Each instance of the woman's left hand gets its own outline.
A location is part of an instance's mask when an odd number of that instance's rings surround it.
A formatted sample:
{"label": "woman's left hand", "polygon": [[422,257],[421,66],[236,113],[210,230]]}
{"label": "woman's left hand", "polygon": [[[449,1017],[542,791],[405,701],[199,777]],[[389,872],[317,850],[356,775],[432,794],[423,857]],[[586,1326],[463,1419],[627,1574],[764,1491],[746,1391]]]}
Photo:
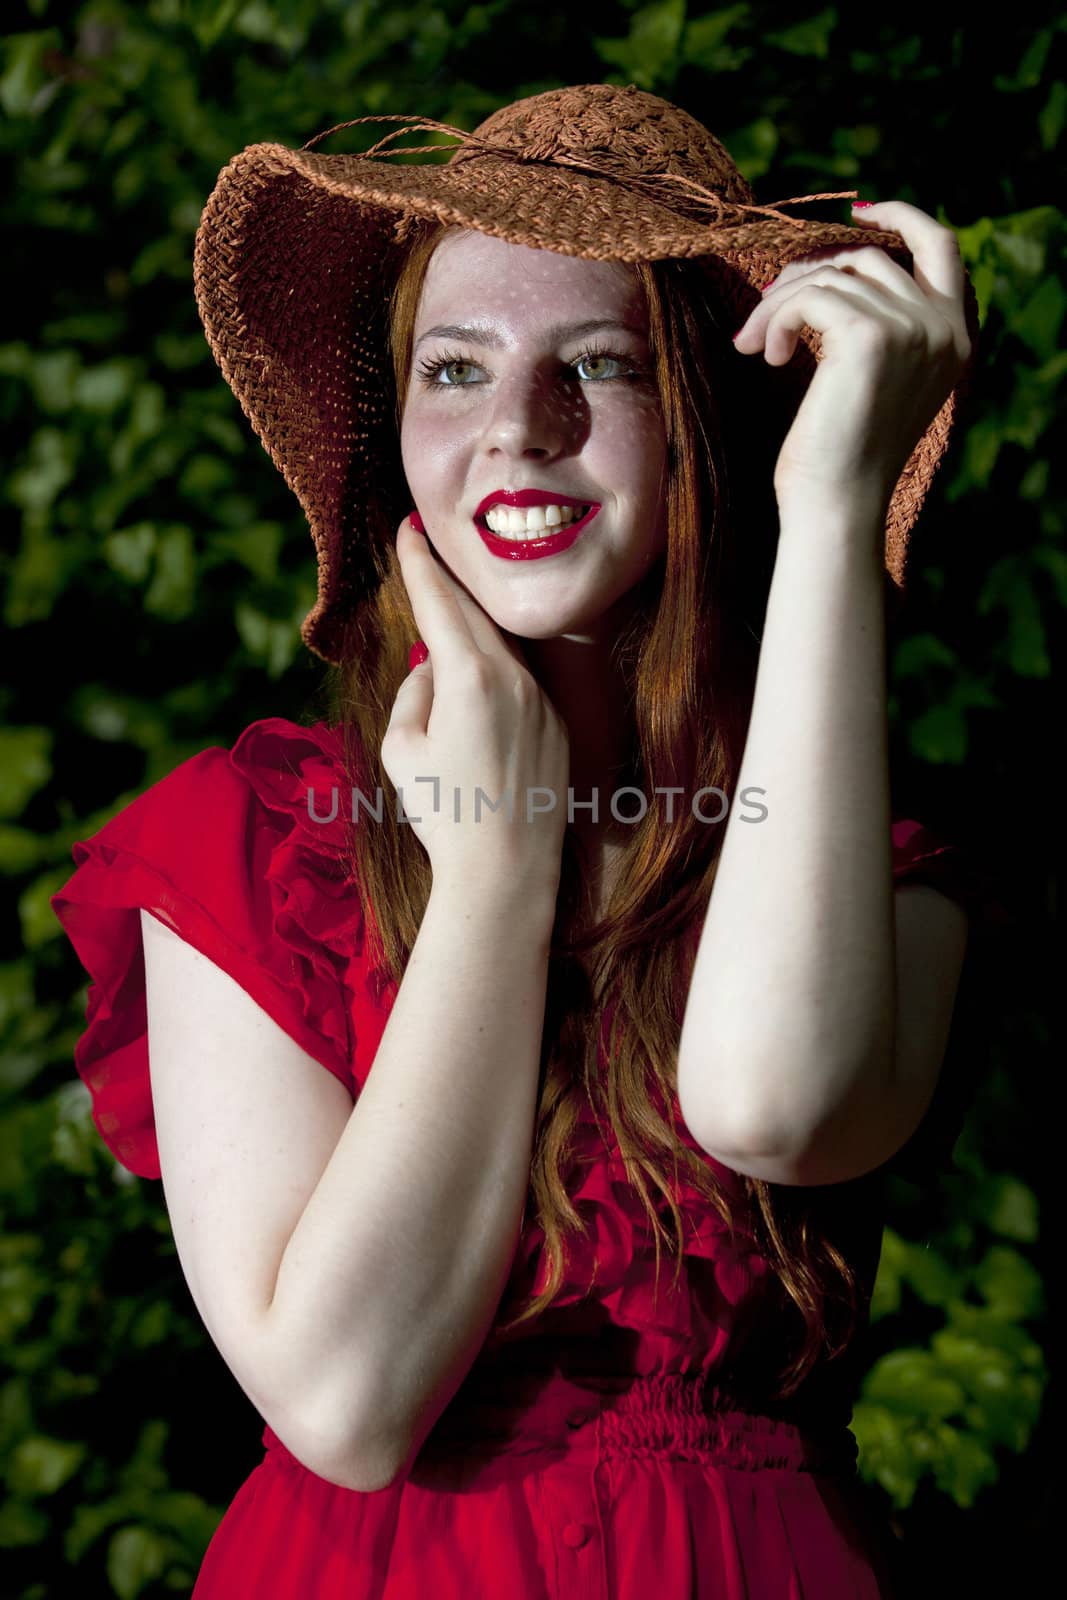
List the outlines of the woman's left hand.
{"label": "woman's left hand", "polygon": [[964,271],[955,234],[917,207],[902,201],[885,201],[853,214],[855,222],[900,234],[913,255],[914,277],[877,246],[831,247],[789,262],[742,326],[734,345],[745,356],[762,353],[771,366],[784,366],[792,356],[804,323],[821,333],[822,356],[780,451],[773,481],[778,500],[810,503],[813,496],[854,497],[885,507],[914,448],[954,388],[972,349],[964,315]]}

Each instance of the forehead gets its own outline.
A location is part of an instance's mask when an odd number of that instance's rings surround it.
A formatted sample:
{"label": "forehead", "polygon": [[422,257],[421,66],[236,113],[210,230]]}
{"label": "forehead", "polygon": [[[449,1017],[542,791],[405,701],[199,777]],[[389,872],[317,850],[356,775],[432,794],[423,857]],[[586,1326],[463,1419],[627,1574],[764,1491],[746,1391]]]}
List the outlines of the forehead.
{"label": "forehead", "polygon": [[594,308],[601,313],[624,314],[644,327],[647,315],[640,281],[624,262],[585,259],[514,243],[472,230],[458,230],[442,238],[429,260],[423,283],[417,322],[423,324],[448,310],[519,321],[556,319],[563,311]]}

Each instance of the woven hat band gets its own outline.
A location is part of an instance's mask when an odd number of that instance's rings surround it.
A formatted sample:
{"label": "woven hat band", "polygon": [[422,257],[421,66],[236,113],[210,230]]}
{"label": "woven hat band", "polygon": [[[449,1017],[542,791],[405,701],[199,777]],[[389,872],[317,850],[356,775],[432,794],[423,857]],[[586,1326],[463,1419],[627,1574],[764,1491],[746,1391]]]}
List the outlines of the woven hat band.
{"label": "woven hat band", "polygon": [[[683,173],[664,171],[644,173],[624,161],[596,162],[560,146],[556,141],[524,146],[505,144],[439,121],[395,114],[367,115],[341,123],[316,135],[301,148],[306,152],[335,132],[369,122],[402,122],[408,126],[395,129],[359,155],[361,159],[451,151],[450,165],[472,155],[487,154],[521,164],[545,163],[570,167],[590,175],[620,182],[662,203],[681,198],[712,212],[711,226],[745,219],[745,215],[772,217],[800,230],[809,225],[805,219],[789,216],[779,208],[825,200],[858,198],[858,190],[818,192],[761,204],[732,200]],[[462,140],[459,145],[385,146],[402,133],[422,130],[444,132]],[[662,185],[678,185],[673,193]]]}

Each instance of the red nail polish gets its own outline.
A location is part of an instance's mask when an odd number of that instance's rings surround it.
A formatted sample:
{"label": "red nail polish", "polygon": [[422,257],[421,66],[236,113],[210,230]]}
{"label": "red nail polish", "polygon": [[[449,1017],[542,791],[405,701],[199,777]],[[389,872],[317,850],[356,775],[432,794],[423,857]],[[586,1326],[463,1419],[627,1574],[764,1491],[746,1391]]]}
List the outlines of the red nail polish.
{"label": "red nail polish", "polygon": [[424,642],[420,640],[416,640],[412,646],[409,655],[409,672],[428,659],[428,650]]}
{"label": "red nail polish", "polygon": [[863,200],[857,200],[852,202],[852,208],[855,209],[866,208],[876,203]]}
{"label": "red nail polish", "polygon": [[421,534],[425,534],[425,528],[420,515],[417,510],[413,509],[409,514],[409,520],[413,528]]}
{"label": "red nail polish", "polygon": [[767,283],[762,286],[760,292],[763,293],[773,285],[778,279],[772,279]]}

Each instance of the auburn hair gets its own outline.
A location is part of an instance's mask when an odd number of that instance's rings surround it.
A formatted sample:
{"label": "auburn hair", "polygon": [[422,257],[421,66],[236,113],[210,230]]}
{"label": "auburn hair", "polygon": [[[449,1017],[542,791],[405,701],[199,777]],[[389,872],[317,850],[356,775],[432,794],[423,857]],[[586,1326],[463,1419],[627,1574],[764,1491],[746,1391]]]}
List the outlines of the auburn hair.
{"label": "auburn hair", "polygon": [[[653,1228],[658,1292],[662,1240],[676,1259],[675,1286],[684,1258],[681,1217],[665,1168],[676,1178],[680,1159],[733,1238],[740,1225],[765,1258],[780,1307],[795,1332],[771,1396],[763,1375],[760,1399],[789,1399],[817,1363],[844,1355],[859,1327],[861,1303],[855,1271],[820,1221],[820,1194],[742,1176],[742,1216],[711,1170],[674,1132],[678,1045],[695,948],[687,935],[708,906],[724,831],[677,805],[671,822],[652,803],[631,828],[604,920],[590,924],[586,860],[570,825],[566,830],[550,959],[527,1211],[543,1228],[549,1269],[546,1287],[497,1332],[510,1335],[547,1309],[564,1281],[566,1239],[585,1230],[564,1181],[582,1098],[610,1122],[628,1173]],[[647,303],[649,340],[668,448],[666,550],[641,583],[631,620],[614,645],[630,691],[630,773],[622,779],[648,792],[645,775],[686,795],[716,785],[732,800],[749,720],[778,529],[772,471],[791,416],[768,368],[738,356],[719,314],[715,257],[632,264]],[[431,892],[431,865],[413,830],[397,821],[394,788],[380,762],[380,748],[417,629],[395,552],[396,526],[412,505],[400,463],[399,426],[409,382],[414,324],[426,268],[439,241],[460,228],[434,220],[410,219],[405,250],[389,292],[388,330],[395,383],[395,457],[384,466],[382,506],[362,508],[384,554],[385,576],[358,602],[348,626],[344,659],[327,677],[326,698],[357,772],[386,798],[379,824],[351,828],[352,874],[372,913],[380,981],[400,983]],[[606,1072],[597,1063],[604,999],[613,992],[616,1006]],[[666,1231],[649,1194],[649,1183],[665,1197],[673,1225]],[[666,1122],[653,1103],[656,1085],[671,1116]]]}

